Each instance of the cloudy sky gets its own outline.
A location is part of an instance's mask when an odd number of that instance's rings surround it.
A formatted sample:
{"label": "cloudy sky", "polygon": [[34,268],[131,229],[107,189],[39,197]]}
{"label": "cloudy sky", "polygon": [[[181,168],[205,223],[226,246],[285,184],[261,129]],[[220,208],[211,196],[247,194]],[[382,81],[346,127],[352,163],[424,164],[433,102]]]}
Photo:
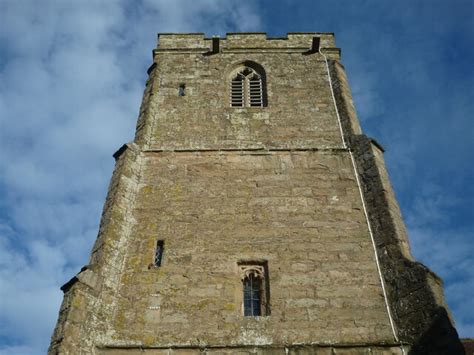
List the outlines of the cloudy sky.
{"label": "cloudy sky", "polygon": [[367,134],[376,138],[386,149],[386,160],[409,229],[414,255],[444,279],[447,298],[461,336],[474,338],[474,305],[472,299],[474,287],[474,166],[473,162],[474,142],[474,6],[472,0],[346,0],[198,1],[159,0],[101,1],[0,0],[0,355],[45,353],[57,317],[62,295],[59,288],[85,264],[97,232],[100,215],[113,165],[112,153],[124,143],[132,140],[147,69],[158,32],[205,32],[208,36],[240,31],[261,31],[275,37],[294,31],[334,31],[352,87],[362,126]]}

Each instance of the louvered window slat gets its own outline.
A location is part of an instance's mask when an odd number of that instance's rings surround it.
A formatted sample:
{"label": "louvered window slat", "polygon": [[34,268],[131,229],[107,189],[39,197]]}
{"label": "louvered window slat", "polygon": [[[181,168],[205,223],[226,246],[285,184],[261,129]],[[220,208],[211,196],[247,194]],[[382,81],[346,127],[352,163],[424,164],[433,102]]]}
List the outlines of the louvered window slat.
{"label": "louvered window slat", "polygon": [[244,94],[243,90],[244,86],[244,77],[241,76],[241,74],[238,74],[237,77],[232,80],[231,85],[231,106],[234,107],[240,107],[244,106]]}
{"label": "louvered window slat", "polygon": [[254,79],[250,80],[249,85],[250,106],[253,107],[259,107],[263,106],[262,93],[262,87],[261,78],[256,78],[258,79]]}

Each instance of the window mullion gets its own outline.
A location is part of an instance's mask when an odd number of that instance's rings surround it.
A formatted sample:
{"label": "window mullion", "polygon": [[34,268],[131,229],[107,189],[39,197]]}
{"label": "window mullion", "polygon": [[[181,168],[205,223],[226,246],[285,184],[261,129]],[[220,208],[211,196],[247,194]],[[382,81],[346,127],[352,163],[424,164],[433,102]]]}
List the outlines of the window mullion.
{"label": "window mullion", "polygon": [[244,106],[247,107],[251,106],[250,105],[250,82],[248,78],[249,77],[245,77],[245,102]]}

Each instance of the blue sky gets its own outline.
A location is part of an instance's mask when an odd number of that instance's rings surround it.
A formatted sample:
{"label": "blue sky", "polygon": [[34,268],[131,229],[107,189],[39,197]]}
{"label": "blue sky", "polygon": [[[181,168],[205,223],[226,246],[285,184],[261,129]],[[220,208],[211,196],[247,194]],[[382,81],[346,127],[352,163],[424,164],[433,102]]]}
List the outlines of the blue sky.
{"label": "blue sky", "polygon": [[262,1],[174,0],[104,1],[0,0],[0,355],[45,353],[63,295],[58,289],[86,263],[97,232],[102,206],[113,167],[112,153],[124,143],[132,140],[147,69],[158,32],[205,32],[208,36],[240,31],[261,31],[275,37],[294,31],[335,31],[337,44],[342,49],[342,61],[347,70],[360,120],[366,133],[376,138],[386,149],[386,161],[409,230],[413,254],[444,279],[446,295],[461,336],[474,337],[474,249],[473,245],[474,219],[474,123],[474,3],[470,0],[405,0]]}

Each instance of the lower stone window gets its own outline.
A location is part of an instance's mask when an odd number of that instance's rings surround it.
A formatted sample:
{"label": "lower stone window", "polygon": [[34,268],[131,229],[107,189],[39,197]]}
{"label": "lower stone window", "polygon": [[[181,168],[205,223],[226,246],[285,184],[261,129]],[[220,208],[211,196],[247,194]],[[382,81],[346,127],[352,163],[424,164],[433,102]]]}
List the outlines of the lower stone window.
{"label": "lower stone window", "polygon": [[243,296],[242,302],[243,314],[245,316],[253,317],[269,315],[269,299],[268,270],[266,262],[239,262],[239,268],[240,278],[242,282]]}

